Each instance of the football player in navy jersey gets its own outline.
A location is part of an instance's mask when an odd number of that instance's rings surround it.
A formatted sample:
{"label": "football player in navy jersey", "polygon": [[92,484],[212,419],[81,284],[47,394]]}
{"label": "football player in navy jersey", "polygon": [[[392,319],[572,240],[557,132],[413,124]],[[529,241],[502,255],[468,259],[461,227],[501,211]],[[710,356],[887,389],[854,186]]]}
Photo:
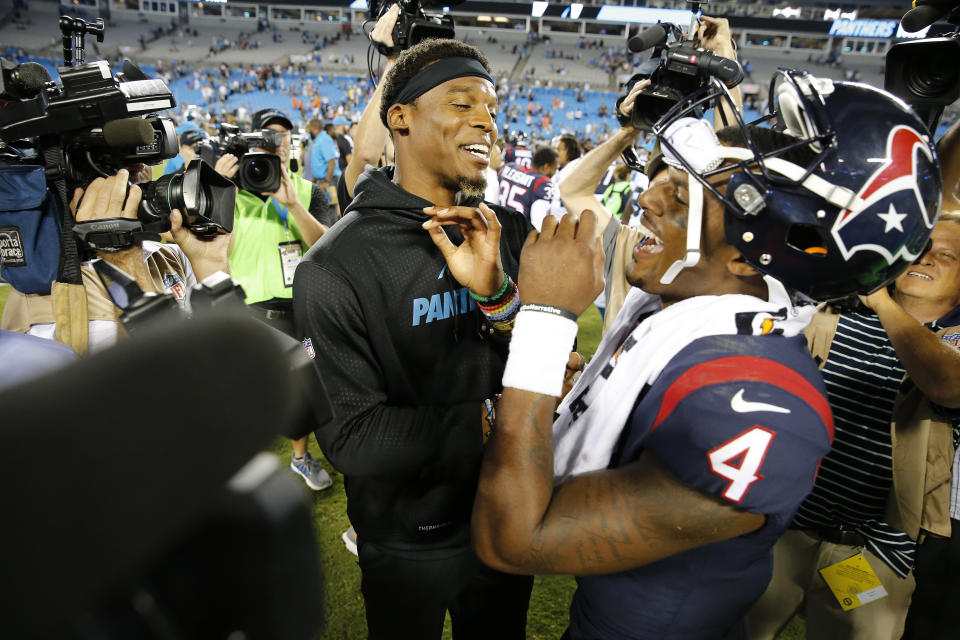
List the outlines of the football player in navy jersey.
{"label": "football player in navy jersey", "polygon": [[549,213],[555,194],[555,187],[551,179],[557,170],[557,153],[551,147],[539,147],[532,157],[532,168],[527,169],[518,164],[505,164],[499,172],[500,182],[500,205],[522,213],[539,230],[545,216]]}
{"label": "football player in navy jersey", "polygon": [[529,141],[527,134],[521,131],[514,131],[508,133],[506,137],[507,143],[503,153],[503,160],[505,164],[513,164],[528,169],[532,168],[534,151],[528,147]]}
{"label": "football player in navy jersey", "polygon": [[[746,126],[742,122],[717,134],[683,105],[733,100],[723,84],[713,80],[661,119],[655,127],[668,169],[667,178],[655,181],[640,198],[647,235],[635,247],[627,278],[635,288],[583,374],[567,394],[566,375],[581,362],[568,352],[578,329],[575,321],[601,289],[603,257],[593,212],[546,218],[541,231],[528,237],[520,263],[519,290],[523,305],[516,319],[494,431],[486,449],[472,522],[474,544],[482,560],[501,571],[578,575],[566,639],[689,639],[744,638],[743,617],[772,575],[771,548],[814,483],[819,461],[831,446],[833,423],[823,384],[801,334],[815,310],[811,302],[874,290],[898,276],[922,250],[931,232],[940,195],[939,170],[921,121],[902,102],[879,90],[783,70],[773,78],[779,131]],[[904,225],[891,234],[881,222],[892,206]],[[898,180],[882,190],[874,188],[884,177]]]}

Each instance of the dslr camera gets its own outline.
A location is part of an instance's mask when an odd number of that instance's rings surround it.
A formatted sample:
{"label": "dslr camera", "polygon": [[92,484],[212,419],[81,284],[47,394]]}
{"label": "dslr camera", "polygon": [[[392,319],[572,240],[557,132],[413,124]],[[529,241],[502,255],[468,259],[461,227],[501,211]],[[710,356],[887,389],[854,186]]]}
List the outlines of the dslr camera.
{"label": "dslr camera", "polygon": [[[637,95],[630,120],[621,124],[629,124],[638,129],[652,130],[654,124],[673,107],[688,95],[708,82],[711,77],[719,78],[729,88],[735,87],[743,80],[744,72],[737,61],[719,56],[710,51],[696,45],[692,40],[684,39],[682,31],[678,26],[670,23],[660,23],[643,31],[628,41],[628,47],[631,51],[638,52],[654,47],[651,58],[639,66],[627,84],[627,92],[640,80],[649,79],[651,84]],[[695,25],[691,25],[690,33],[694,31]],[[617,102],[617,108],[623,98]]]}
{"label": "dslr camera", "polygon": [[[114,76],[107,61],[84,63],[84,35],[91,34],[103,41],[103,20],[92,23],[63,15],[59,20],[64,42],[64,66],[58,68],[60,83],[54,82],[44,67],[31,61],[17,66],[5,60],[0,63],[0,99],[9,101],[0,111],[0,141],[18,152],[13,163],[45,166],[47,180],[61,196],[59,207],[66,212],[66,195],[98,178],[114,175],[119,169],[139,164],[155,165],[178,154],[178,142],[172,120],[155,114],[176,105],[173,95],[162,80],[150,78],[130,61],[124,61],[122,71]],[[136,220],[121,219],[76,223],[69,226],[90,249],[118,250],[144,239],[158,238],[158,234],[170,229],[169,214],[174,207],[182,211],[185,226],[199,236],[232,231],[235,186],[203,163],[192,163],[179,172],[140,186],[144,193]]]}
{"label": "dslr camera", "polygon": [[[197,146],[198,156],[213,167],[223,154],[231,154],[237,157],[239,166],[236,181],[241,188],[252,193],[270,193],[278,190],[282,181],[281,157],[272,152],[282,145],[282,132],[266,129],[255,132],[243,132],[235,125],[223,123],[219,125],[217,136],[201,141]],[[250,152],[251,147],[265,149],[270,152]]]}
{"label": "dslr camera", "polygon": [[[394,55],[426,39],[433,38],[446,38],[451,39],[455,37],[454,25],[452,17],[443,12],[443,8],[460,4],[466,0],[399,0],[398,4],[400,11],[392,35],[394,46],[389,48],[381,43],[374,43],[382,55]],[[370,15],[378,17],[382,16],[392,4],[392,0],[370,0]]]}

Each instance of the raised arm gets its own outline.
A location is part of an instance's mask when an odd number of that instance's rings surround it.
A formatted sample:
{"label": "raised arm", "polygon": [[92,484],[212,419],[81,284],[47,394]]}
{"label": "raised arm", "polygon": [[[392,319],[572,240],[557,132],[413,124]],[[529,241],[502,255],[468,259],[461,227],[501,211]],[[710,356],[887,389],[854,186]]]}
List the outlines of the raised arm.
{"label": "raised arm", "polygon": [[[939,405],[950,408],[960,408],[960,351],[948,345],[935,333],[915,319],[891,297],[885,287],[861,300],[876,312],[894,348],[908,375],[925,397]],[[960,259],[957,255],[954,260]]]}
{"label": "raised arm", "polygon": [[937,151],[941,164],[941,171],[944,195],[942,205],[943,211],[960,211],[960,200],[957,196],[960,191],[960,144],[960,119],[958,119],[936,143]]}
{"label": "raised arm", "polygon": [[[551,352],[561,358],[577,328],[560,326],[567,318],[550,316],[550,321],[531,332],[520,326],[529,318],[551,315],[523,309],[515,330],[495,430],[486,448],[472,519],[473,541],[479,557],[493,568],[513,573],[566,573],[580,575],[609,573],[650,563],[681,551],[747,533],[764,525],[764,516],[735,509],[678,481],[650,452],[620,468],[584,474],[554,488],[552,423],[556,397],[560,395],[563,366],[558,357],[554,366],[539,369],[543,375],[524,377],[511,368],[517,355]],[[570,213],[559,222],[548,216],[540,233],[531,235],[524,248],[520,270],[520,290],[523,300],[579,315],[588,306],[599,290],[602,255],[596,235],[597,216],[585,211],[578,220]],[[520,367],[533,372],[528,363]]]}
{"label": "raised arm", "polygon": [[[737,57],[727,19],[703,16],[698,31],[700,45],[720,56],[736,61]],[[730,105],[724,101],[721,105],[722,114],[714,111],[714,128],[718,130],[724,127],[724,117],[728,125],[736,124],[736,118],[730,111]],[[738,111],[742,111],[742,92],[739,85],[729,90]]]}
{"label": "raised arm", "polygon": [[[384,148],[389,133],[380,118],[380,111],[383,82],[379,82],[358,123],[353,154],[345,168],[343,178],[348,195],[353,196],[353,189],[357,180],[368,165],[376,166]],[[383,43],[389,47],[393,46],[392,33],[399,11],[399,7],[395,4],[379,19],[370,36],[372,41]],[[395,56],[388,58],[381,74],[381,80],[393,65]]]}
{"label": "raised arm", "polygon": [[[631,127],[622,127],[603,143],[586,154],[578,163],[575,171],[571,172],[558,186],[561,198],[567,210],[572,213],[579,214],[588,209],[596,213],[599,219],[598,232],[602,233],[612,217],[596,196],[594,192],[601,179],[610,166],[633,141],[640,131]],[[651,83],[647,79],[636,83],[619,107],[624,115],[630,114],[637,94]]]}

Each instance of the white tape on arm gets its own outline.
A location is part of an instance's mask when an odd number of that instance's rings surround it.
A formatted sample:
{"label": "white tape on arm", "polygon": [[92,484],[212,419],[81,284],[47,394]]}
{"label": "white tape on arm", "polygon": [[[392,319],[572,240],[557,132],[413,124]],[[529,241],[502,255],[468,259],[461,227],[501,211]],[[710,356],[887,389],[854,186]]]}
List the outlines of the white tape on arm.
{"label": "white tape on arm", "polygon": [[567,363],[578,329],[577,322],[561,316],[522,308],[517,317],[510,343],[510,351],[503,377],[503,386],[560,397]]}

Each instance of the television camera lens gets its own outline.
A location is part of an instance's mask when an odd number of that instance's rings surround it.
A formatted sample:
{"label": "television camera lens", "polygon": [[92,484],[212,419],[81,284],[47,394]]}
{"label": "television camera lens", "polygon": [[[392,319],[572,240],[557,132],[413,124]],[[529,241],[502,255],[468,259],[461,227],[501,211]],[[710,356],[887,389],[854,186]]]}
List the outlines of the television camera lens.
{"label": "television camera lens", "polygon": [[169,215],[173,209],[179,209],[184,219],[184,223],[195,235],[204,236],[232,232],[236,191],[234,183],[219,174],[205,162],[199,158],[191,161],[185,169],[142,185],[143,195],[138,212],[138,216],[145,229],[160,232],[170,229]]}
{"label": "television camera lens", "polygon": [[954,59],[930,59],[926,64],[918,65],[907,72],[904,77],[905,83],[908,89],[919,98],[930,99],[935,99],[949,92],[960,83],[960,69]]}
{"label": "television camera lens", "polygon": [[241,188],[254,193],[266,193],[278,191],[282,179],[281,158],[275,154],[259,152],[247,153],[241,160],[238,174]]}

